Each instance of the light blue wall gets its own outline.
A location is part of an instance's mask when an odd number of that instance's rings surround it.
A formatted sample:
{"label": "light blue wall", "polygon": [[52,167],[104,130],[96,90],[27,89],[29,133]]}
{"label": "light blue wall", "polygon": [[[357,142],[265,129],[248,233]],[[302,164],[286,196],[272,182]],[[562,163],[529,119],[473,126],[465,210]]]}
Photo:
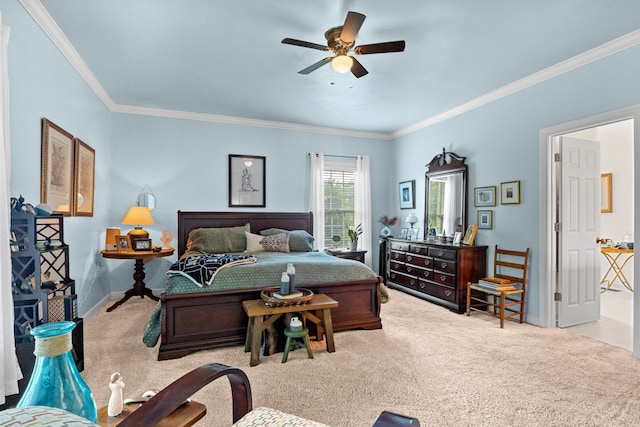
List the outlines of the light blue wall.
{"label": "light blue wall", "polygon": [[11,174],[10,191],[13,196],[23,195],[26,201],[35,205],[40,202],[41,128],[41,118],[46,117],[72,134],[80,138],[96,150],[95,213],[94,217],[70,217],[65,219],[65,241],[70,247],[70,277],[76,280],[80,315],[109,292],[108,282],[100,280],[102,263],[99,252],[105,242],[99,240],[98,231],[104,229],[106,208],[110,203],[111,184],[109,179],[111,163],[110,136],[111,130],[111,114],[23,9],[17,1],[4,1],[0,1],[3,23],[11,28],[8,53],[10,88]]}
{"label": "light blue wall", "polygon": [[[466,157],[469,165],[469,223],[475,223],[476,210],[473,206],[473,188],[521,180],[521,204],[494,207],[494,230],[479,230],[477,244],[532,247],[528,317],[535,322],[539,314],[539,249],[538,234],[539,212],[539,129],[634,104],[640,103],[640,47],[632,48],[482,107],[390,142],[319,134],[110,113],[97,98],[16,1],[0,0],[3,22],[11,28],[9,51],[12,157],[11,193],[24,195],[28,202],[39,203],[40,176],[40,119],[45,116],[96,149],[95,216],[90,218],[74,217],[65,219],[65,239],[71,248],[70,276],[76,279],[81,315],[111,292],[123,291],[130,288],[132,267],[128,262],[102,259],[99,253],[104,244],[104,229],[109,226],[117,226],[143,186],[147,183],[158,197],[158,207],[153,213],[157,225],[148,227],[156,243],[163,229],[176,230],[176,210],[227,210],[227,154],[247,154],[267,156],[267,211],[308,211],[308,152],[317,151],[339,155],[370,154],[372,167],[373,236],[377,236],[380,226],[375,220],[382,214],[399,215],[403,221],[410,211],[398,209],[398,182],[416,179],[416,214],[422,219],[424,208],[424,166],[444,147]],[[155,260],[147,268],[147,283],[152,288],[163,287],[165,266],[172,260]],[[373,261],[377,268],[377,250],[374,246]],[[396,233],[403,223],[395,226]]]}
{"label": "light blue wall", "polygon": [[539,173],[539,132],[543,128],[640,103],[640,47],[635,47],[481,107],[398,139],[396,143],[396,181],[417,178],[417,214],[422,221],[424,209],[424,165],[444,148],[466,157],[469,168],[469,208],[468,223],[477,223],[473,197],[473,187],[496,185],[499,194],[500,182],[521,180],[521,204],[491,207],[494,212],[493,230],[478,230],[476,245],[489,245],[488,268],[492,268],[493,247],[497,245],[517,249],[532,248],[527,305],[527,319],[537,324],[540,313],[539,294]]}
{"label": "light blue wall", "polygon": [[[110,226],[118,226],[127,209],[133,204],[144,184],[148,184],[158,199],[158,206],[152,213],[156,225],[145,227],[157,243],[163,229],[170,229],[177,235],[177,210],[219,211],[238,210],[309,212],[309,151],[319,151],[333,155],[354,156],[365,153],[371,157],[372,178],[373,252],[374,268],[377,268],[377,238],[380,226],[374,220],[388,210],[391,170],[389,166],[393,157],[393,142],[387,141],[299,132],[293,131],[121,114],[113,114],[113,152],[118,154],[114,156],[111,176],[113,201],[108,218]],[[229,153],[266,156],[266,208],[228,208],[228,157]],[[161,289],[164,285],[164,272],[174,258],[151,261],[147,269],[147,286]],[[113,291],[126,290],[130,285],[130,271],[115,267],[117,276],[113,277]],[[122,232],[128,229],[121,225]]]}

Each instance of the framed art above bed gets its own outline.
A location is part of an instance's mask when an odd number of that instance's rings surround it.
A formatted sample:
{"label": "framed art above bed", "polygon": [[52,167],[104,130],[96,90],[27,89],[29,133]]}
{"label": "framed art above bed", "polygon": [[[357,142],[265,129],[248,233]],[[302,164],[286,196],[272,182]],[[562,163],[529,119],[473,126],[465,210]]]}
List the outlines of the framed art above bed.
{"label": "framed art above bed", "polygon": [[262,156],[241,155],[229,154],[229,207],[266,207],[266,158]]}

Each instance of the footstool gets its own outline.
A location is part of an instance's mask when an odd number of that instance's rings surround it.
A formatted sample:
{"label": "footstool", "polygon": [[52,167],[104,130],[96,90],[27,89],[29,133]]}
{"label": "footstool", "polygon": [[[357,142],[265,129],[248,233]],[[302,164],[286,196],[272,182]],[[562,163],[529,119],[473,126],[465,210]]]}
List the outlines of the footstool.
{"label": "footstool", "polygon": [[[295,331],[288,327],[284,331],[284,333],[287,337],[283,357],[281,363],[286,363],[288,358],[289,351],[293,351],[298,348],[306,348],[308,356],[308,358],[313,359],[313,354],[309,345],[308,328],[303,328],[299,330]],[[302,341],[299,341],[301,337]]]}

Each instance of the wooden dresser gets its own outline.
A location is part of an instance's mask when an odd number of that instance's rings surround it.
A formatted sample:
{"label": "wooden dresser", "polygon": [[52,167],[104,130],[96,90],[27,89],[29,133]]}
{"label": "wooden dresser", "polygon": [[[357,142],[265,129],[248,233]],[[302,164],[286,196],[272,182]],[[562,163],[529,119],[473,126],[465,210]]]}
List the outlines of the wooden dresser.
{"label": "wooden dresser", "polygon": [[385,255],[386,285],[398,289],[418,297],[444,306],[461,313],[466,310],[466,285],[469,281],[473,282],[486,276],[486,254],[487,246],[469,246],[433,243],[422,241],[411,241],[391,238],[381,243],[381,251],[384,250]]}

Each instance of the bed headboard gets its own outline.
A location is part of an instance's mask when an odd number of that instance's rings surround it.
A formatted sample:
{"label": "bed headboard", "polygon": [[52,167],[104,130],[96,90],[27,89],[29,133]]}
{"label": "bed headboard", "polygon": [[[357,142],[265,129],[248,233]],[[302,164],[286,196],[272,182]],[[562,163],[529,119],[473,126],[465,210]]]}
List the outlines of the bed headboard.
{"label": "bed headboard", "polygon": [[192,212],[178,211],[178,256],[181,256],[186,250],[186,245],[189,233],[193,229],[197,228],[220,227],[232,227],[245,225],[247,222],[251,224],[251,232],[256,234],[265,229],[272,228],[280,228],[288,230],[305,230],[313,235],[313,217],[311,212],[292,213],[270,212]]}

